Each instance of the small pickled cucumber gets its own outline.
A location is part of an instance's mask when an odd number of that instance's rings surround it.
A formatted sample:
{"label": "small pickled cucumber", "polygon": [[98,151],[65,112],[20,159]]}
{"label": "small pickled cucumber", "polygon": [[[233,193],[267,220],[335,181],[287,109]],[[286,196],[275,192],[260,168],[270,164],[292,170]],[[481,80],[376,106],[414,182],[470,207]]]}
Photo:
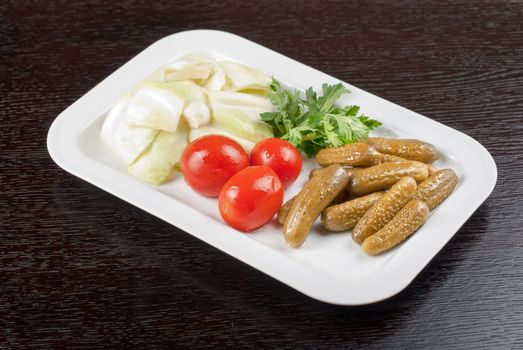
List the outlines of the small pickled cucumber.
{"label": "small pickled cucumber", "polygon": [[337,164],[355,166],[369,166],[375,164],[372,158],[375,151],[373,147],[363,142],[355,142],[357,143],[348,144],[341,147],[330,148],[326,148],[319,151],[316,156],[316,159],[321,166],[327,166],[333,164]]}
{"label": "small pickled cucumber", "polygon": [[283,225],[286,219],[290,209],[295,199],[295,197],[292,197],[281,206],[277,214],[277,221],[281,224]]}
{"label": "small pickled cucumber", "polygon": [[349,180],[349,176],[342,166],[338,165],[331,165],[320,172],[309,180],[295,198],[285,220],[283,229],[284,237],[288,244],[294,247],[298,247],[303,244],[314,222],[320,214],[345,187]]}
{"label": "small pickled cucumber", "polygon": [[380,164],[364,169],[358,170],[353,173],[348,191],[354,196],[362,196],[374,192],[388,189],[402,178],[406,176],[412,177],[416,182],[420,182],[426,180],[428,176],[428,172],[427,165],[416,161],[407,161],[405,162],[392,162]]}
{"label": "small pickled cucumber", "polygon": [[368,138],[366,142],[375,147],[377,151],[411,160],[419,161],[425,163],[431,163],[439,158],[439,156],[435,147],[428,143],[419,140],[411,139],[376,138]]}
{"label": "small pickled cucumber", "polygon": [[448,168],[437,171],[419,185],[417,190],[413,197],[413,198],[421,200],[425,202],[431,211],[438,206],[452,193],[456,186],[458,181],[458,178],[455,172],[449,168]]}
{"label": "small pickled cucumber", "polygon": [[368,255],[376,255],[389,250],[403,241],[418,230],[426,221],[430,212],[428,206],[422,201],[415,199],[413,199],[406,204],[384,227],[374,234],[364,240],[362,244],[362,248]]}
{"label": "small pickled cucumber", "polygon": [[404,177],[394,185],[369,209],[357,223],[352,232],[352,236],[355,241],[360,244],[368,237],[380,230],[383,226],[393,218],[408,201],[410,201],[416,191],[417,187],[416,181],[411,177]]}
{"label": "small pickled cucumber", "polygon": [[328,230],[337,232],[352,229],[363,216],[384,194],[384,192],[374,192],[374,193],[338,204],[330,206],[323,211],[321,215],[321,221],[324,227]]}

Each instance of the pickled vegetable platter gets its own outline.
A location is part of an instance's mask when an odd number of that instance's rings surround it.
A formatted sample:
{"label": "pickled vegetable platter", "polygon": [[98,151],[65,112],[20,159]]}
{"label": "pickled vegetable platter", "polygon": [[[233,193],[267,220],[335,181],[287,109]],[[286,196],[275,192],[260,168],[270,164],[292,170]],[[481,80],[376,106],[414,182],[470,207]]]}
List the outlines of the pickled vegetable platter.
{"label": "pickled vegetable platter", "polygon": [[[66,170],[148,212],[311,297],[330,303],[349,305],[371,303],[391,296],[403,289],[450,239],[491,192],[496,182],[496,167],[489,153],[473,139],[453,129],[401,107],[247,40],[225,32],[201,30],[175,34],[156,42],[104,80],[57,117],[48,134],[48,149],[53,159]],[[197,54],[213,61],[207,81],[218,63],[231,62],[265,73],[264,90],[237,90],[229,81],[217,95],[249,94],[267,110],[256,109],[261,122],[269,126],[263,130],[246,128],[247,123],[228,123],[229,112],[222,123],[216,123],[216,112],[239,109],[227,98],[219,100],[214,110],[207,91],[202,93],[209,112],[208,124],[200,93],[209,82],[194,78],[194,84],[176,80],[184,78],[176,67],[161,71],[162,79],[174,79],[169,82],[156,80],[158,69]],[[240,169],[235,168],[220,212],[219,198],[200,195],[187,183],[179,163],[189,144],[201,137],[216,135],[214,131],[205,134],[210,127],[219,129],[223,136],[234,141],[233,146],[217,149],[235,151]],[[274,203],[281,200],[278,210],[289,200],[305,190],[319,198],[323,192],[316,191],[317,183],[307,184],[312,170],[317,178],[328,183],[320,206],[313,205],[315,219],[308,214],[303,222],[313,222],[307,234],[295,234],[289,225],[289,234],[277,220],[282,218],[281,214],[264,223],[267,214],[274,210]],[[295,163],[284,170],[274,170],[283,163],[270,161],[263,154],[264,150],[289,149],[286,145],[258,145],[259,157],[250,157],[255,144],[274,137],[289,143],[300,152],[302,160],[300,175],[294,179]],[[356,227],[369,208],[385,201],[400,185],[401,203],[406,202],[387,222],[376,215],[370,222],[383,222],[383,226],[361,226],[361,245],[352,237]],[[262,227],[240,227],[236,220],[242,211],[228,209],[237,199],[257,197],[260,189],[272,198],[255,219]],[[424,151],[436,152],[438,160],[412,158],[389,150],[379,141],[419,139]],[[125,128],[143,128],[131,142],[135,147],[128,150],[125,142],[114,142],[112,148],[101,136],[103,128],[114,137],[130,131]],[[278,80],[285,91],[297,91],[306,103],[286,103],[296,99],[284,97],[278,105],[270,96],[277,93],[272,78]],[[377,242],[368,240],[383,235],[403,239],[394,248],[388,243],[383,253]],[[368,180],[377,176],[376,168],[387,172],[382,186],[369,185]],[[289,123],[277,113],[301,108]],[[346,148],[356,163],[336,162]],[[329,124],[320,123],[315,117],[317,113],[328,114]],[[235,197],[237,184],[246,190],[246,197]],[[165,102],[159,110],[148,102],[158,98]],[[111,113],[118,116],[112,125],[103,126]],[[453,176],[445,169],[452,169],[458,179],[452,192]],[[199,74],[208,74],[205,63],[195,71]],[[166,84],[181,85],[181,89],[165,90]],[[178,115],[178,119],[160,117],[167,112]],[[161,156],[166,146],[173,150],[168,157]],[[242,177],[235,174],[258,166]],[[287,244],[289,236],[298,248]],[[438,205],[447,190],[450,195]],[[185,142],[171,142],[180,136]],[[344,217],[347,206],[352,214]],[[366,232],[375,232],[364,239]],[[241,138],[251,142],[241,144]],[[314,91],[306,96],[309,87]]]}

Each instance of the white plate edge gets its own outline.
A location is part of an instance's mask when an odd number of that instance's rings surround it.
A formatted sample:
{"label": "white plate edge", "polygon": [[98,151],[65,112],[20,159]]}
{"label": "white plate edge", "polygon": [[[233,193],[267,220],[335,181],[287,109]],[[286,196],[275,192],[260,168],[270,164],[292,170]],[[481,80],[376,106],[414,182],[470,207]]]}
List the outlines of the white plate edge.
{"label": "white plate edge", "polygon": [[[410,269],[417,264],[408,264],[409,272],[392,288],[389,284],[388,288],[372,283],[372,288],[378,288],[382,293],[374,294],[360,294],[360,298],[347,290],[338,286],[340,293],[331,293],[327,296],[324,290],[316,290],[300,283],[303,279],[289,282],[288,276],[282,276],[276,271],[272,271],[258,262],[246,261],[241,255],[231,251],[228,247],[221,246],[224,242],[212,242],[198,234],[182,227],[187,232],[229,254],[306,294],[316,299],[331,303],[345,305],[360,305],[385,299],[399,292],[407,286],[427,264],[456,233],[449,235],[446,240],[441,242],[439,248],[435,249],[433,254],[425,254],[425,262],[414,269]],[[67,171],[113,194],[150,213],[150,209],[141,205],[128,195],[112,190],[95,179],[84,175],[75,170],[73,162],[69,165],[68,161],[74,161],[61,155],[58,144],[53,141],[58,139],[57,129],[72,107],[83,100],[89,93],[81,98],[58,116],[53,123],[49,131],[47,142],[48,149],[51,156],[56,163]],[[491,172],[490,176],[492,180],[489,187],[484,189],[481,202],[471,209],[470,215],[465,215],[461,226],[491,193],[495,186],[497,177],[497,169],[494,161],[486,149],[474,139],[467,135],[437,122],[420,114],[416,113],[416,115],[458,133],[474,143],[490,163],[488,168]],[[154,43],[97,85],[90,92],[132,61],[155,45],[188,35],[224,35],[223,40],[240,39],[275,53],[271,50],[233,34],[218,31],[200,30],[195,30],[172,34]],[[174,225],[179,226],[170,220],[155,213],[151,213]],[[365,91],[357,89],[382,100],[387,103],[395,104]],[[301,63],[278,53],[275,54],[302,65]],[[288,258],[287,262],[293,262],[299,270],[302,270],[301,266]],[[412,111],[396,105],[404,110],[412,113]],[[73,138],[69,143],[76,146]],[[82,152],[78,147],[75,151]],[[307,273],[313,272],[305,269]],[[316,279],[322,275],[317,274]],[[279,253],[275,255],[282,257]],[[251,239],[246,241],[253,242]],[[339,80],[333,77],[329,78]],[[255,247],[259,248],[257,243]]]}

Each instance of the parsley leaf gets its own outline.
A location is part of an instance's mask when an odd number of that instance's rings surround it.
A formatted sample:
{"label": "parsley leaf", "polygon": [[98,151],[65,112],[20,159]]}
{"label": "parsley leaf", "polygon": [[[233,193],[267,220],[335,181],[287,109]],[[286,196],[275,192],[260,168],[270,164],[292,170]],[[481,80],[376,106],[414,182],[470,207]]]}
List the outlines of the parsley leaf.
{"label": "parsley leaf", "polygon": [[335,106],[336,101],[343,95],[350,91],[340,83],[334,85],[322,84],[322,93],[320,97],[311,87],[306,90],[303,99],[298,91],[293,91],[283,88],[278,80],[273,79],[271,86],[271,93],[269,97],[277,111],[261,113],[261,120],[272,126],[275,136],[288,141],[310,157],[314,156],[320,149],[328,147],[336,147],[366,139],[370,131],[382,125],[382,123],[362,114],[358,116],[359,106],[352,105],[340,107]]}

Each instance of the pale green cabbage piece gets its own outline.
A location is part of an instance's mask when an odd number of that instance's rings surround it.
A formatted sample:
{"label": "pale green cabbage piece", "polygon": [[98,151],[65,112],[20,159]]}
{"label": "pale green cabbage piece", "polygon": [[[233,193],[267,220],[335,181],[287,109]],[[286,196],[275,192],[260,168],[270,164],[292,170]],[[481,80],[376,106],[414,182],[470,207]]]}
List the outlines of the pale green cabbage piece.
{"label": "pale green cabbage piece", "polygon": [[159,68],[149,75],[145,80],[145,81],[160,82],[165,82],[165,75],[164,70],[163,68]]}
{"label": "pale green cabbage piece", "polygon": [[205,56],[196,54],[183,57],[178,60],[168,63],[156,70],[145,79],[150,81],[163,82],[181,81],[192,80],[200,85],[206,82],[210,77],[216,65],[215,61]]}
{"label": "pale green cabbage piece", "polygon": [[111,149],[121,160],[127,164],[131,164],[149,145],[155,138],[158,133],[158,130],[147,128],[130,126],[128,123],[127,109],[131,96],[127,94],[117,102],[117,104],[111,109],[106,117],[102,126],[100,135],[103,142],[108,145]]}
{"label": "pale green cabbage piece", "polygon": [[266,93],[270,92],[271,77],[257,69],[233,62],[224,61],[218,63],[218,66],[223,69],[227,78],[227,88],[234,91],[249,90],[257,90]]}
{"label": "pale green cabbage piece", "polygon": [[216,63],[215,61],[205,56],[196,54],[183,57],[177,61],[169,63],[162,68],[164,75],[164,81],[168,82],[177,81],[192,80],[199,83],[205,82],[211,74]]}
{"label": "pale green cabbage piece", "polygon": [[226,77],[225,72],[222,67],[216,66],[215,66],[210,76],[204,86],[207,91],[219,91],[223,89],[226,84]]}
{"label": "pale green cabbage piece", "polygon": [[179,96],[176,90],[172,89],[170,84],[158,82],[145,81],[138,85],[134,90],[131,98],[127,107],[127,121],[129,125],[149,128],[172,132],[176,131],[184,106],[184,99]]}
{"label": "pale green cabbage piece", "polygon": [[180,121],[177,130],[173,133],[164,131],[160,131],[154,140],[144,152],[140,155],[138,159],[129,166],[128,171],[134,177],[142,181],[150,183],[155,185],[159,185],[173,178],[174,174],[174,165],[179,162],[182,154],[188,143],[188,134],[189,128],[184,121]]}
{"label": "pale green cabbage piece", "polygon": [[189,143],[200,137],[213,134],[223,135],[232,139],[239,143],[246,152],[250,153],[255,144],[254,142],[238,136],[230,132],[225,129],[218,127],[212,123],[213,124],[206,125],[197,129],[191,129],[189,133]]}
{"label": "pale green cabbage piece", "polygon": [[209,92],[209,100],[214,121],[214,124],[218,127],[223,128],[236,135],[254,142],[258,142],[265,138],[273,137],[273,133],[271,127],[260,120],[260,113],[269,112],[273,110],[271,102],[265,97],[244,93],[234,92],[219,91],[215,92]]}
{"label": "pale green cabbage piece", "polygon": [[196,80],[204,80],[208,79],[209,75],[211,74],[213,65],[205,62],[201,62],[203,63],[192,64],[177,70],[172,71],[168,69],[165,70],[165,81],[168,82],[173,81]]}
{"label": "pale green cabbage piece", "polygon": [[174,82],[168,83],[170,89],[186,102],[182,112],[182,116],[188,123],[191,128],[198,128],[209,123],[211,119],[211,115],[208,104],[206,94],[204,89],[196,84],[192,81],[183,81],[179,82]]}

